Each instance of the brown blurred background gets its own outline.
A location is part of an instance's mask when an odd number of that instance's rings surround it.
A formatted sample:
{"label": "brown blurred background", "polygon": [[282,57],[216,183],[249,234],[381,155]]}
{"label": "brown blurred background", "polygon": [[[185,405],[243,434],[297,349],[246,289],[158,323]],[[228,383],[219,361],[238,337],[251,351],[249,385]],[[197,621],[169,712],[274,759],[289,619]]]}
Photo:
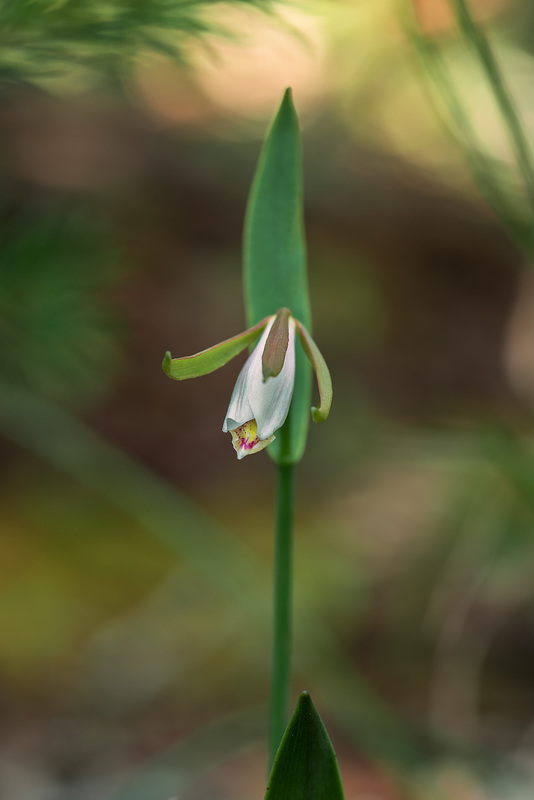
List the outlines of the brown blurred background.
{"label": "brown blurred background", "polygon": [[[534,391],[534,288],[528,250],[514,242],[474,182],[452,120],[416,53],[396,4],[383,0],[261,6],[201,3],[177,22],[143,19],[143,3],[131,2],[127,21],[111,2],[101,7],[45,4],[33,19],[18,1],[0,13],[6,42],[0,62],[1,275],[0,280],[0,554],[0,795],[21,800],[111,798],[246,798],[263,796],[265,719],[269,677],[273,465],[266,454],[238,463],[221,425],[240,363],[183,386],[167,380],[160,368],[163,353],[191,354],[244,328],[240,240],[247,195],[263,137],[285,86],[292,85],[302,124],[307,238],[315,337],[331,368],[336,396],[328,424],[313,427],[298,475],[295,608],[294,697],[309,688],[338,752],[348,800],[524,798],[531,796],[534,728],[533,457],[531,438]],[[459,33],[447,0],[420,0],[412,6],[419,31],[442,51],[510,206],[531,224],[503,124],[479,65]],[[534,16],[527,0],[490,0],[470,5],[488,33],[529,137],[534,120],[532,100]]]}

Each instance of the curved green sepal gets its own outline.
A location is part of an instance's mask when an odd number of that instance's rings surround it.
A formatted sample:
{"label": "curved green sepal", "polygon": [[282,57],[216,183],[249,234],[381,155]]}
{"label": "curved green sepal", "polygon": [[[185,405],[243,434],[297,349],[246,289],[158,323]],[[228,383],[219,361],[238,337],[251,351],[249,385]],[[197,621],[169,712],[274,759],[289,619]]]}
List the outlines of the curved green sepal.
{"label": "curved green sepal", "polygon": [[276,755],[267,790],[264,800],[345,800],[337,759],[326,729],[307,692],[303,692],[300,697]]}
{"label": "curved green sepal", "polygon": [[[244,276],[245,298],[248,324],[253,324],[264,316],[273,314],[285,307],[309,329],[311,321],[306,268],[306,254],[302,207],[302,175],[299,124],[289,88],[285,93],[263,148],[253,182],[247,206],[244,235]],[[301,457],[305,448],[309,418],[311,386],[311,372],[300,345],[296,350],[296,377],[292,403],[286,424],[287,437],[278,436],[267,452],[279,463],[296,463]]]}
{"label": "curved green sepal", "polygon": [[312,365],[316,375],[320,398],[320,406],[311,408],[313,420],[317,423],[325,421],[329,415],[333,394],[331,376],[323,356],[316,344],[304,326],[298,320],[294,320],[305,352]]}
{"label": "curved green sepal", "polygon": [[268,321],[267,317],[256,324],[256,325],[233,337],[196,354],[179,358],[172,358],[171,353],[167,350],[162,365],[163,370],[168,377],[179,381],[202,376],[210,373],[220,368],[259,338]]}

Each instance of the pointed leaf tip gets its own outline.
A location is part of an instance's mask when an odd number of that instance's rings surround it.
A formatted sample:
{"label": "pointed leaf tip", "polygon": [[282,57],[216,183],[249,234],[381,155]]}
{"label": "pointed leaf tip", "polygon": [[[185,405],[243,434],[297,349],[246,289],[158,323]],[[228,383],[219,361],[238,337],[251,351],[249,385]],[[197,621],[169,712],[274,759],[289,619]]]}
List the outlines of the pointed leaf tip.
{"label": "pointed leaf tip", "polygon": [[303,691],[284,735],[274,763],[265,800],[345,800],[336,756],[324,725],[307,691]]}
{"label": "pointed leaf tip", "polygon": [[298,118],[293,96],[293,92],[291,87],[287,87],[283,95],[275,120],[281,123],[284,121],[286,125],[293,125],[299,132],[300,128]]}
{"label": "pointed leaf tip", "polygon": [[282,102],[288,102],[292,104],[293,104],[293,100],[292,89],[291,87],[287,87],[284,92]]}

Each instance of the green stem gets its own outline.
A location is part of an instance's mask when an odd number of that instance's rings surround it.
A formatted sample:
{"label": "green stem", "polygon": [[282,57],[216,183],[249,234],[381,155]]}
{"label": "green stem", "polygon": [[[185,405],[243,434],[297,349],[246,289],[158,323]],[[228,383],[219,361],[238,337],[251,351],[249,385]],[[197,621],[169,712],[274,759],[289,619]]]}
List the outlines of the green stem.
{"label": "green stem", "polygon": [[277,493],[277,509],[275,551],[274,597],[274,626],[272,660],[270,714],[269,753],[269,772],[272,765],[287,724],[290,681],[291,639],[292,550],[293,506],[293,465],[281,463],[278,466]]}

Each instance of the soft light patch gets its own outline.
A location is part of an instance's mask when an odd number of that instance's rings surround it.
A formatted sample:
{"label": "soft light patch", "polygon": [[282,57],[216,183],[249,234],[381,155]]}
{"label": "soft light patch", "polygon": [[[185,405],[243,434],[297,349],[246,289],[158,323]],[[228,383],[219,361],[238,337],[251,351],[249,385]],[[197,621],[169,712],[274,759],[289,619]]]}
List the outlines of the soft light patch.
{"label": "soft light patch", "polygon": [[255,419],[251,419],[235,429],[230,431],[232,436],[232,444],[237,454],[238,460],[250,454],[260,451],[269,445],[276,437],[272,435],[266,439],[260,439],[257,434],[257,424]]}

